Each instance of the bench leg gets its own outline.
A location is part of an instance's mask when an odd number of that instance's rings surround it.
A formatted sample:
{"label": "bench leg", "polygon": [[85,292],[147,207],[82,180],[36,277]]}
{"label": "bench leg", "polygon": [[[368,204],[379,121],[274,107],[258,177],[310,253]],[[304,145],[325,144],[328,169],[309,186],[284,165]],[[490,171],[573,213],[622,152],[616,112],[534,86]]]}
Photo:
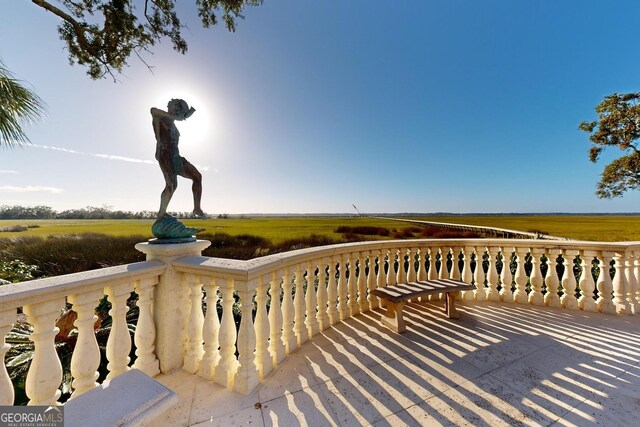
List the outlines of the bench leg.
{"label": "bench leg", "polygon": [[402,333],[406,331],[406,325],[403,318],[402,313],[403,307],[404,309],[405,302],[396,303],[386,300],[385,299],[386,307],[386,311],[381,318],[381,323],[386,326],[399,333]]}
{"label": "bench leg", "polygon": [[459,291],[450,292],[446,293],[445,308],[446,313],[448,318],[456,319],[460,318],[460,314],[455,307],[455,300],[459,293]]}

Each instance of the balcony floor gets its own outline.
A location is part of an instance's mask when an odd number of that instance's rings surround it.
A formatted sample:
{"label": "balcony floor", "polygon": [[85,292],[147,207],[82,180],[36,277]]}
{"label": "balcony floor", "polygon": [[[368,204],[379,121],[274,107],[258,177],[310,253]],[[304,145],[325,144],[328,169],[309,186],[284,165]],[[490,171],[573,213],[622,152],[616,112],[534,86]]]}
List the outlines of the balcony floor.
{"label": "balcony floor", "polygon": [[250,396],[242,396],[183,371],[155,378],[178,393],[180,404],[161,416],[154,425],[280,425],[343,426],[366,425],[387,426],[412,425],[471,425],[476,426],[563,425],[634,425],[640,415],[640,316],[619,316],[534,306],[471,301],[459,303],[460,320],[449,320],[442,314],[442,302],[408,304],[405,308],[408,331],[400,336],[379,325],[379,311],[361,314],[316,336],[291,355]]}

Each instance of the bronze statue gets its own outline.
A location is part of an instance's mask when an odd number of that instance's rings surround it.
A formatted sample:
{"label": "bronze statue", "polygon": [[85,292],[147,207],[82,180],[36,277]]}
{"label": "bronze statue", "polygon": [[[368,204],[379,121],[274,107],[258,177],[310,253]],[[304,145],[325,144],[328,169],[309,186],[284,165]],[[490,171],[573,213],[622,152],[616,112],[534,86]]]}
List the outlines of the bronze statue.
{"label": "bronze statue", "polygon": [[174,122],[186,120],[196,111],[193,107],[189,108],[188,104],[183,99],[171,99],[167,106],[168,112],[151,107],[152,123],[157,143],[155,157],[158,161],[166,183],[165,187],[161,194],[161,203],[157,218],[165,217],[168,205],[177,187],[178,182],[177,175],[193,180],[192,188],[194,203],[193,214],[198,217],[204,217],[204,213],[201,208],[202,182],[202,177],[197,168],[184,158],[180,156],[178,146],[180,134]]}

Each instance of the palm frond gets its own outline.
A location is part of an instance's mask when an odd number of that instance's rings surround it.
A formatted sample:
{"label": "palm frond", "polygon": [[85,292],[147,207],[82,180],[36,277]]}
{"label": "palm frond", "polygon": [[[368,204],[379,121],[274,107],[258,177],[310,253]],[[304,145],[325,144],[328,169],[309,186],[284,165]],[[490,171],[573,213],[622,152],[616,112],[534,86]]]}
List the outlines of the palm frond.
{"label": "palm frond", "polygon": [[36,94],[21,84],[21,82],[15,79],[9,70],[8,70],[0,60],[0,146],[9,146],[20,145],[30,141],[23,129],[23,124],[31,124],[41,117],[45,113],[44,103]]}

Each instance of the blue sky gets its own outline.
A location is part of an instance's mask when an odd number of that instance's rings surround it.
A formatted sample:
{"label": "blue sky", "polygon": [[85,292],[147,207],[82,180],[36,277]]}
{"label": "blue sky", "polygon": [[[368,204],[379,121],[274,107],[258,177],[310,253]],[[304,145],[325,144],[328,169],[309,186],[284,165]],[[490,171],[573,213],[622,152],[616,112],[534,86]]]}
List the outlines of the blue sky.
{"label": "blue sky", "polygon": [[[134,57],[118,81],[91,81],[80,66],[69,66],[63,44],[57,37],[57,18],[28,2],[8,2],[0,7],[0,57],[18,79],[25,81],[46,101],[48,113],[42,121],[26,128],[34,146],[14,149],[0,148],[0,204],[48,205],[58,210],[105,205],[124,210],[157,210],[164,182],[154,157],[155,144],[149,107],[165,108],[170,97],[182,97],[198,111],[187,121],[179,123],[181,153],[203,171],[203,209],[210,213],[322,213],[351,212],[353,203],[366,212],[640,212],[640,191],[632,192],[617,200],[599,200],[594,193],[601,170],[620,153],[611,150],[595,165],[588,161],[589,136],[577,128],[581,121],[595,119],[594,107],[609,92],[639,91],[637,30],[640,2],[510,0],[320,1],[266,0],[263,6],[248,9],[235,34],[222,28],[201,29],[191,1],[179,1],[189,50],[186,56],[174,53],[167,41],[144,58],[155,67],[153,74]],[[192,210],[190,182],[181,178],[169,210]]]}

